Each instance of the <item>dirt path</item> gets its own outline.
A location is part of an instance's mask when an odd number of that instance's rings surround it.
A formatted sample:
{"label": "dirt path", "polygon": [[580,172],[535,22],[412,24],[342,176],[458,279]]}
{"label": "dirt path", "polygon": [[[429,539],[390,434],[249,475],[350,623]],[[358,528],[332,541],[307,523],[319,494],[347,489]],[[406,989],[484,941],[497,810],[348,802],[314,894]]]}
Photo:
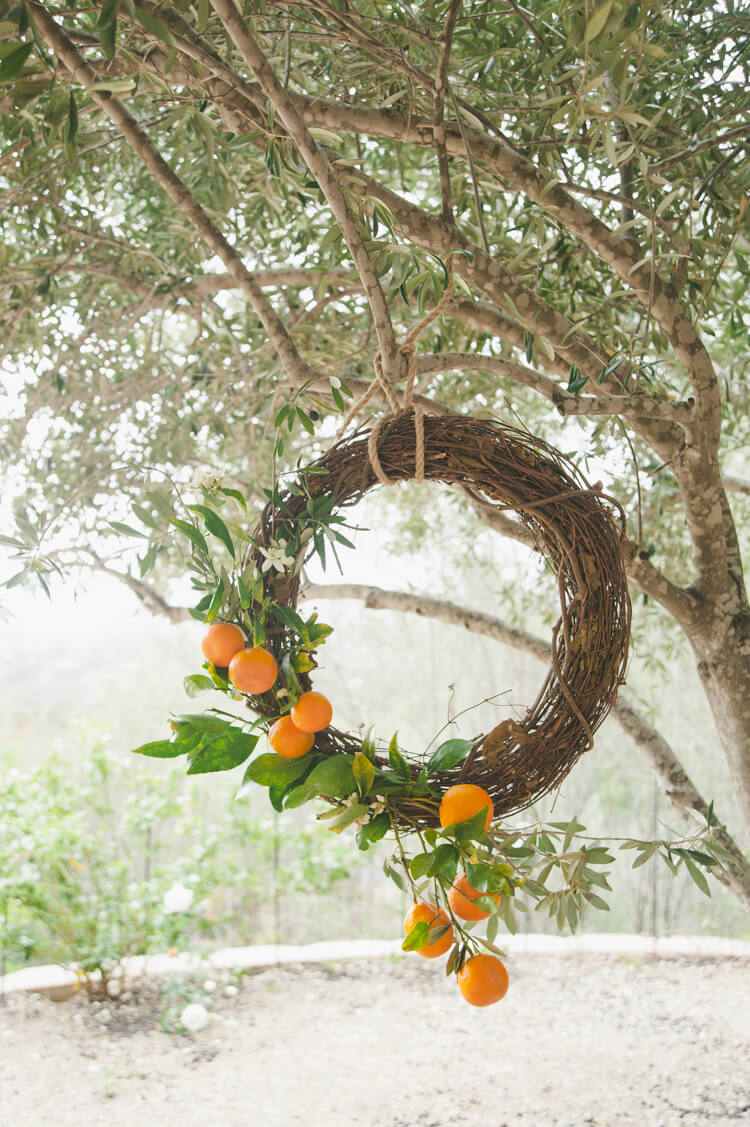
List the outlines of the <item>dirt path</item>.
{"label": "dirt path", "polygon": [[208,1027],[193,1038],[162,1033],[155,1004],[111,1010],[105,1027],[86,1004],[19,999],[0,1010],[0,1123],[21,1127],[375,1127],[732,1127],[750,1123],[750,966],[741,960],[655,961],[593,956],[564,958],[529,956],[511,960],[512,990],[502,1004],[484,1011],[468,1008],[438,968],[416,958],[270,970],[246,978],[236,998],[225,997],[219,984]]}

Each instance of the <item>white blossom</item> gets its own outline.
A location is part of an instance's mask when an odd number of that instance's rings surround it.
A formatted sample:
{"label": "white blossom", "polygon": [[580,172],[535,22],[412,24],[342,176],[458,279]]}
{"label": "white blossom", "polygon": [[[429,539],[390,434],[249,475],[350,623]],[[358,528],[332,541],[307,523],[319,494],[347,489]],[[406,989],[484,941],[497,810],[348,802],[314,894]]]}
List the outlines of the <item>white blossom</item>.
{"label": "white blossom", "polygon": [[282,572],[292,569],[295,565],[295,558],[287,554],[287,549],[285,544],[280,542],[274,542],[267,548],[259,546],[258,550],[264,558],[264,562],[261,566],[261,572],[266,573],[272,569]]}
{"label": "white blossom", "polygon": [[171,886],[165,893],[163,899],[163,909],[165,913],[170,914],[187,912],[192,905],[194,897],[193,891],[178,882]]}

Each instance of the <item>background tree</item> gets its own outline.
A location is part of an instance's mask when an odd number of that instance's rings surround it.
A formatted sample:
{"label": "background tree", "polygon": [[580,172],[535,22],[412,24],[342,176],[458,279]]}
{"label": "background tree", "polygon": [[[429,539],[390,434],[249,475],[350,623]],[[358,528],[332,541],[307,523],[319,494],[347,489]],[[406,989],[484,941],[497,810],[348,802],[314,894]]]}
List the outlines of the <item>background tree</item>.
{"label": "background tree", "polygon": [[[172,515],[173,483],[194,484],[196,473],[234,479],[257,493],[319,433],[331,436],[378,372],[382,378],[366,411],[385,409],[406,378],[408,333],[434,310],[416,345],[418,392],[433,408],[516,417],[570,451],[623,502],[629,513],[628,567],[638,608],[637,649],[646,659],[664,643],[691,649],[746,816],[750,819],[750,616],[743,570],[745,483],[747,328],[747,17],[732,4],[544,3],[385,4],[309,2],[235,5],[234,0],[163,4],[110,0],[95,6],[0,2],[3,363],[21,385],[20,407],[1,424],[9,490],[16,495],[10,545],[22,564],[12,582],[47,579],[65,561],[119,569],[101,533],[107,521],[136,513],[151,538],[135,576],[117,570],[154,608],[168,610],[158,586],[182,564],[165,529]],[[640,740],[681,805],[706,807],[664,739],[648,727]],[[748,868],[732,841],[735,889],[747,895]],[[506,536],[523,538],[517,522],[477,511]]]}

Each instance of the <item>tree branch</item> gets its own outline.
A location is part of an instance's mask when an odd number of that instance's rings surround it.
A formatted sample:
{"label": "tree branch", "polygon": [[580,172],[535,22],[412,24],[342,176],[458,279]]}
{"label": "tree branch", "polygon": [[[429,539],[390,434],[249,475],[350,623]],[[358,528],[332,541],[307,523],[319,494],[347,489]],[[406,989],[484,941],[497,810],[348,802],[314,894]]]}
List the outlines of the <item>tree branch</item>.
{"label": "tree branch", "polygon": [[486,371],[512,380],[539,392],[554,404],[561,415],[603,416],[616,415],[628,418],[656,418],[689,426],[694,410],[694,402],[690,400],[683,402],[639,394],[621,395],[581,396],[569,394],[555,381],[535,370],[513,362],[480,353],[439,353],[435,354],[419,354],[416,359],[417,370],[421,375],[459,369]]}
{"label": "tree branch", "polygon": [[247,296],[255,312],[261,321],[288,375],[300,384],[315,375],[314,370],[302,359],[279,317],[236,251],[214,225],[186,187],[160,155],[142,129],[117,99],[94,88],[97,80],[95,73],[60,26],[54,21],[39,0],[30,0],[27,6],[42,39],[89,94],[92,99],[113,122],[178,209],[189,218],[209,248],[219,256],[243,293]]}
{"label": "tree branch", "polygon": [[[463,628],[529,654],[544,663],[549,663],[551,651],[547,643],[492,616],[464,608],[443,600],[356,584],[308,584],[300,594],[305,601],[353,599],[361,601],[367,609],[386,609],[413,614]],[[662,782],[666,795],[683,816],[692,811],[705,820],[709,807],[666,740],[621,692],[611,711],[623,729],[646,756]],[[715,875],[744,903],[750,906],[750,863],[724,826],[720,824],[715,831],[716,838],[729,855],[724,868]]]}
{"label": "tree branch", "polygon": [[[684,629],[688,630],[694,626],[702,609],[702,603],[692,590],[676,585],[658,569],[632,540],[625,538],[622,543],[623,556],[627,575],[636,582],[641,590],[671,614]],[[504,513],[497,512],[493,506],[475,504],[475,509],[483,522],[501,534],[533,548],[535,545],[525,526]]]}
{"label": "tree branch", "polygon": [[341,229],[361,279],[371,310],[385,377],[393,385],[398,383],[401,373],[400,355],[384,293],[371,262],[356,220],[348,205],[329,160],[313,139],[291,96],[279,82],[255,39],[235,7],[234,0],[210,0],[245,63],[255,74],[270,103],[274,106],[284,126],[322,190]]}
{"label": "tree branch", "polygon": [[443,33],[443,42],[434,85],[434,107],[433,136],[438,158],[442,203],[442,219],[448,225],[453,225],[453,213],[451,201],[451,190],[444,118],[445,98],[448,87],[448,72],[453,36],[457,19],[461,6],[461,0],[451,0],[446,17]]}

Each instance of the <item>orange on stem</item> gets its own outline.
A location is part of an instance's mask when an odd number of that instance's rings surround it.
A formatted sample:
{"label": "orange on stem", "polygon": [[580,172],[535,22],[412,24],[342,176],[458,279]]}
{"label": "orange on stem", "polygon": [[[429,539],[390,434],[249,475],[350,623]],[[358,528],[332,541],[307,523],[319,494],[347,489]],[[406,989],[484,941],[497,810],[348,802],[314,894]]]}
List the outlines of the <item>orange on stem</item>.
{"label": "orange on stem", "polygon": [[209,627],[202,641],[201,646],[204,657],[215,666],[223,668],[227,667],[236,654],[246,646],[246,640],[243,631],[236,625],[229,623],[215,623]]}
{"label": "orange on stem", "polygon": [[440,804],[439,815],[441,826],[446,827],[469,820],[479,813],[483,806],[487,808],[485,829],[489,829],[494,812],[493,802],[488,792],[481,787],[473,784],[456,784],[448,789],[444,794]]}
{"label": "orange on stem", "polygon": [[453,913],[460,918],[469,921],[484,920],[491,913],[473,902],[481,897],[486,896],[492,899],[498,905],[500,901],[500,895],[483,892],[475,889],[470,883],[465,874],[456,880],[448,895],[449,904]]}
{"label": "orange on stem", "polygon": [[254,695],[258,695],[266,692],[271,689],[275,682],[278,674],[278,665],[274,656],[263,647],[257,646],[247,649],[242,649],[234,655],[229,664],[229,678],[232,683],[239,691]]}
{"label": "orange on stem", "polygon": [[491,1005],[501,1000],[508,990],[509,978],[505,965],[496,957],[484,953],[472,957],[466,962],[457,976],[458,986],[465,1000],[472,1005],[481,1007]]}
{"label": "orange on stem", "polygon": [[275,751],[283,758],[292,759],[300,758],[308,753],[314,745],[315,739],[313,734],[302,731],[295,726],[289,715],[280,717],[272,726],[268,736],[269,742]]}
{"label": "orange on stem", "polygon": [[332,721],[333,710],[330,701],[321,692],[309,691],[301,695],[291,711],[291,717],[296,727],[302,731],[313,733],[321,731],[328,727]]}
{"label": "orange on stem", "polygon": [[425,958],[436,958],[446,953],[454,943],[453,929],[448,916],[445,911],[428,902],[418,902],[411,908],[404,921],[404,934],[408,935],[419,922],[426,922],[432,930],[447,928],[445,932],[436,939],[417,949],[416,953]]}

